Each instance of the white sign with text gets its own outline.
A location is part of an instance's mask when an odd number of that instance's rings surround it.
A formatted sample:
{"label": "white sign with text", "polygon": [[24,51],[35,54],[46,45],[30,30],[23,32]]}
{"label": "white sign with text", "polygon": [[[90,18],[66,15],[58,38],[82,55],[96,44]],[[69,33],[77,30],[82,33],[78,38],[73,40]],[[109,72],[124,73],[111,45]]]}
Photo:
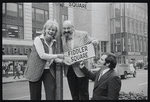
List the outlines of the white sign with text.
{"label": "white sign with text", "polygon": [[68,56],[63,59],[65,60],[72,64],[79,61],[87,59],[94,57],[95,57],[95,53],[93,44],[87,44],[89,45],[85,45],[74,49],[63,53]]}
{"label": "white sign with text", "polygon": [[67,3],[64,3],[64,6],[67,7],[75,8],[80,9],[91,10],[91,8],[88,3],[84,2],[81,3],[77,2],[71,2]]}

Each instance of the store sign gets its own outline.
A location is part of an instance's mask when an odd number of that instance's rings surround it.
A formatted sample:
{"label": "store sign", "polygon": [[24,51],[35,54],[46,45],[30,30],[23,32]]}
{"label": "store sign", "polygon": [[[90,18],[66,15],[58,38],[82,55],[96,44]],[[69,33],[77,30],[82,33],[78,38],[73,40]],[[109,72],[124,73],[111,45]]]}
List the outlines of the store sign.
{"label": "store sign", "polygon": [[134,55],[134,52],[128,52],[128,55]]}
{"label": "store sign", "polygon": [[85,45],[74,49],[63,53],[68,56],[64,58],[66,59],[65,60],[71,63],[71,64],[82,60],[88,59],[94,57],[95,57],[95,53],[93,44],[87,44],[89,45]]}
{"label": "store sign", "polygon": [[3,49],[4,55],[27,55],[30,50],[32,46],[16,45],[3,45]]}
{"label": "store sign", "polygon": [[133,54],[137,55],[140,55],[140,52],[136,52]]}
{"label": "store sign", "polygon": [[89,3],[79,3],[71,2],[69,3],[64,3],[65,8],[66,7],[70,7],[82,9],[90,9],[89,5],[87,4]]}

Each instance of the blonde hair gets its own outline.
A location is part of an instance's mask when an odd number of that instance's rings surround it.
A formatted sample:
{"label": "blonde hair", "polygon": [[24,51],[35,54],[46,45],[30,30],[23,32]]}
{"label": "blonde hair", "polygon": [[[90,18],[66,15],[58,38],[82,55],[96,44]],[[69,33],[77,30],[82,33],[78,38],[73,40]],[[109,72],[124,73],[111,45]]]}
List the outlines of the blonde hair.
{"label": "blonde hair", "polygon": [[47,21],[44,25],[43,28],[43,33],[45,36],[45,32],[46,28],[50,26],[51,28],[51,26],[55,26],[56,28],[56,33],[57,33],[59,28],[58,27],[58,23],[56,21],[48,20]]}

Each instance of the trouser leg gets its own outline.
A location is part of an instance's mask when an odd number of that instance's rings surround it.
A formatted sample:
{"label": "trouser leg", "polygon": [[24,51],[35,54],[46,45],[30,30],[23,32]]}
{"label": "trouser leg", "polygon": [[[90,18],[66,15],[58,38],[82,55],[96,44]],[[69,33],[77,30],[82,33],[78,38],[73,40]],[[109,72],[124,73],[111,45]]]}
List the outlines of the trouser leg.
{"label": "trouser leg", "polygon": [[69,68],[67,75],[68,84],[70,89],[71,95],[73,100],[79,100],[79,92],[78,88],[77,77],[74,72],[72,68]]}
{"label": "trouser leg", "polygon": [[55,78],[54,78],[49,70],[50,69],[44,69],[43,78],[43,82],[45,90],[46,100],[55,100],[55,95],[56,85]]}
{"label": "trouser leg", "polygon": [[79,94],[80,100],[89,100],[89,93],[88,89],[89,83],[89,79],[86,77],[80,77],[82,78],[78,78]]}
{"label": "trouser leg", "polygon": [[30,97],[30,99],[33,100],[41,100],[41,91],[42,87],[41,89],[42,85],[42,81],[41,80],[37,80],[39,81],[33,82],[29,81]]}

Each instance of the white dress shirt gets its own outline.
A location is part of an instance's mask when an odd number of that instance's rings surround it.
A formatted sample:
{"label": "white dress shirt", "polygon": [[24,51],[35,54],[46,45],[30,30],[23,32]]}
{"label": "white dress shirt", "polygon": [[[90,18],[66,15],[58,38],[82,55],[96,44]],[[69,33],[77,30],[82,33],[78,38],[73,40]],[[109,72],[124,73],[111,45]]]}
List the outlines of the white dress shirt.
{"label": "white dress shirt", "polygon": [[104,69],[102,73],[99,74],[99,76],[98,81],[100,79],[102,75],[103,75],[108,71],[111,69],[107,68],[105,69]]}

